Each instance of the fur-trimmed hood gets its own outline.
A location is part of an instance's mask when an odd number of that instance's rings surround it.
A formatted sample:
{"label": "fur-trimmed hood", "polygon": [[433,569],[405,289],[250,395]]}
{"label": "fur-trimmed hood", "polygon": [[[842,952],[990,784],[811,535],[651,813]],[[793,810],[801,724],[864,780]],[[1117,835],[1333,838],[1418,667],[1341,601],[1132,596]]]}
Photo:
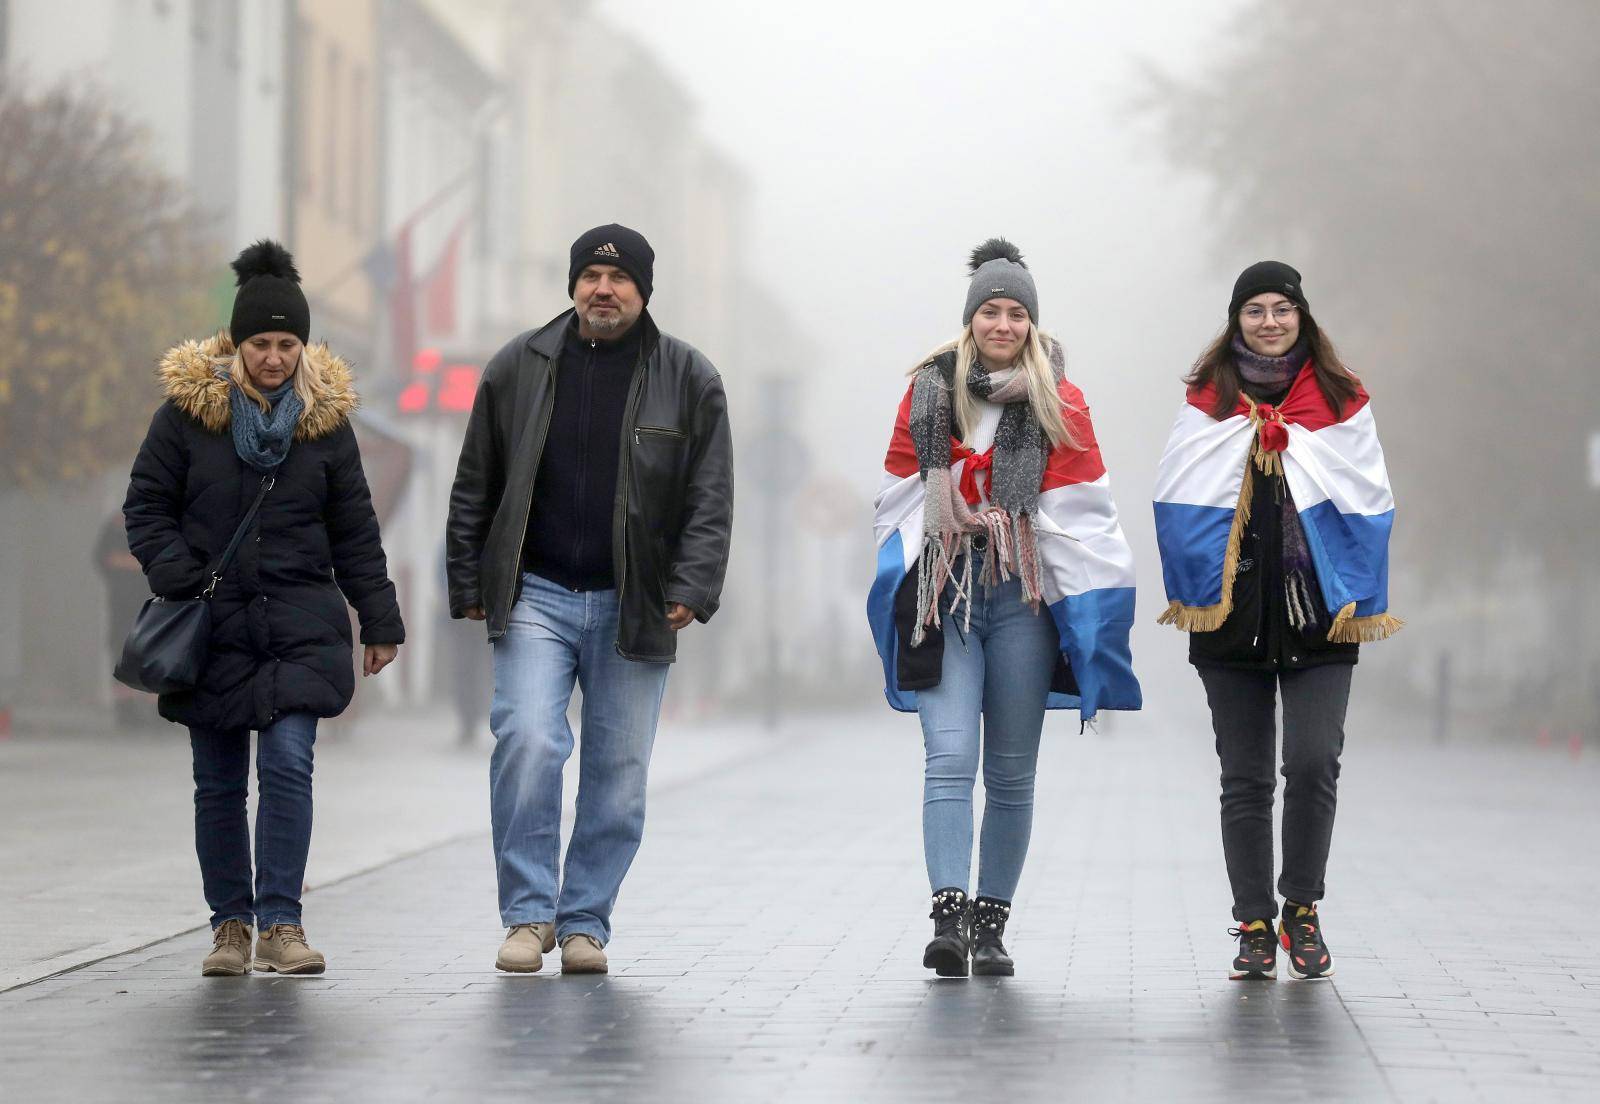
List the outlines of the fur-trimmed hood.
{"label": "fur-trimmed hood", "polygon": [[[227,431],[231,425],[230,378],[218,361],[232,356],[236,349],[225,332],[206,339],[187,341],[167,351],[159,363],[158,376],[167,399],[210,431],[219,433]],[[346,423],[359,404],[349,363],[329,351],[325,343],[305,345],[303,356],[317,367],[322,382],[301,417],[294,439],[312,440],[328,436]]]}

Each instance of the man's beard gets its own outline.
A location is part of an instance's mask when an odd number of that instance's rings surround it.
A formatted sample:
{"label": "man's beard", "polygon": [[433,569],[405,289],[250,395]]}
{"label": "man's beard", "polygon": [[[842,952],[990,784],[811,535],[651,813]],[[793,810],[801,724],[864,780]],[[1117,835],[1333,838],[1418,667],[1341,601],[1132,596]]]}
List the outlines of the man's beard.
{"label": "man's beard", "polygon": [[589,329],[598,334],[610,334],[622,330],[627,324],[627,319],[619,309],[614,309],[610,312],[592,311],[584,316],[584,320]]}

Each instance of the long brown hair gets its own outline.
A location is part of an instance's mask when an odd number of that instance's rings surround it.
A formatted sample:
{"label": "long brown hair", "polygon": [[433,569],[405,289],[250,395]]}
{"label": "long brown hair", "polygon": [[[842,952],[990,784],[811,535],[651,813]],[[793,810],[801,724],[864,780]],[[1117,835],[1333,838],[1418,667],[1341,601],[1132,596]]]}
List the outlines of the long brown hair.
{"label": "long brown hair", "polygon": [[[1235,337],[1241,335],[1239,313],[1235,311],[1222,332],[1204,350],[1184,380],[1189,387],[1196,388],[1210,384],[1215,386],[1216,401],[1210,414],[1220,420],[1232,414],[1237,404],[1242,385],[1233,347]],[[1301,329],[1318,388],[1336,415],[1341,415],[1344,405],[1356,399],[1359,380],[1342,361],[1333,344],[1306,308],[1300,306]]]}

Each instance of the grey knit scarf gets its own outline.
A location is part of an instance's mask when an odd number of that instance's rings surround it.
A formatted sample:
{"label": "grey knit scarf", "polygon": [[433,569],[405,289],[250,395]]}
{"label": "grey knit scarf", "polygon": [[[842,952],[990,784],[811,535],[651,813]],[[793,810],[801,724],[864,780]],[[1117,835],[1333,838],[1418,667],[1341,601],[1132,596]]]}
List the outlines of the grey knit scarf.
{"label": "grey knit scarf", "polygon": [[[973,537],[986,536],[988,547],[979,581],[987,587],[1019,576],[1025,601],[1032,607],[1041,599],[1041,582],[1033,520],[1048,454],[1048,444],[1029,402],[1026,376],[1020,368],[991,373],[976,362],[967,367],[965,382],[975,396],[1004,406],[994,440],[988,508],[974,514],[951,477],[953,427],[952,400],[955,372],[955,353],[941,354],[919,371],[914,381],[909,427],[924,485],[924,544],[919,558],[917,620],[910,644],[921,644],[927,628],[937,623],[939,598],[947,582],[954,582],[952,615],[965,603],[967,620],[970,624],[973,574]],[[1052,349],[1052,365],[1058,380],[1063,372],[1056,347]]]}
{"label": "grey knit scarf", "polygon": [[266,412],[237,385],[230,389],[232,435],[237,456],[255,471],[266,473],[275,470],[287,456],[304,407],[291,379],[273,390],[261,392],[271,409]]}

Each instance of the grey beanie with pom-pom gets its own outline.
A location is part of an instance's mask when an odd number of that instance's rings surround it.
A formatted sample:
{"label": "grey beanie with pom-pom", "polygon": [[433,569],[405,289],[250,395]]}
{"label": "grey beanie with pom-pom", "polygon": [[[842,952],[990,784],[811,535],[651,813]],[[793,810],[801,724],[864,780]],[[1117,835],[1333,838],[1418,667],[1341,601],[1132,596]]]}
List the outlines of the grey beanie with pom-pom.
{"label": "grey beanie with pom-pom", "polygon": [[238,287],[229,325],[229,334],[236,348],[256,333],[283,332],[294,334],[303,343],[309,341],[310,322],[308,302],[300,286],[300,278],[289,252],[279,242],[263,239],[245,248],[232,263]]}
{"label": "grey beanie with pom-pom", "polygon": [[966,326],[983,303],[994,298],[1012,298],[1025,307],[1033,324],[1037,326],[1039,320],[1037,293],[1033,279],[1018,248],[1004,238],[991,238],[974,249],[969,259],[969,270],[972,274],[961,323]]}

